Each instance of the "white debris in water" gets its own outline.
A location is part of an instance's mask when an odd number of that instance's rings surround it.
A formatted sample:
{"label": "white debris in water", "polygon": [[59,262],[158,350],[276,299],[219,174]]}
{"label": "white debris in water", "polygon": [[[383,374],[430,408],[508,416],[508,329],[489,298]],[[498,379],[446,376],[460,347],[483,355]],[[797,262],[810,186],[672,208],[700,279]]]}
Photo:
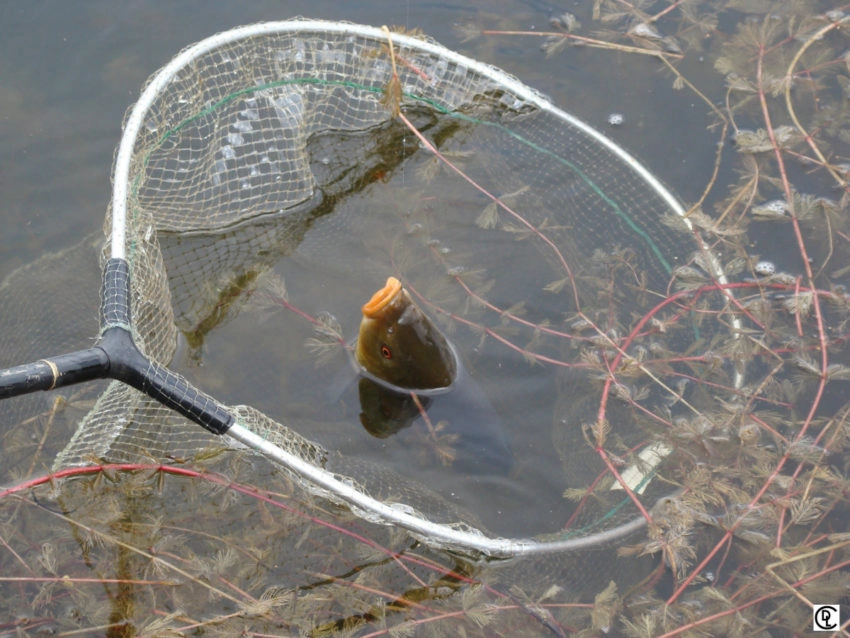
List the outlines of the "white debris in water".
{"label": "white debris in water", "polygon": [[661,40],[663,37],[661,33],[653,26],[645,22],[641,22],[634,25],[628,30],[628,34],[652,40]]}
{"label": "white debris in water", "polygon": [[610,126],[615,127],[619,126],[623,124],[625,120],[624,115],[620,113],[612,113],[608,115],[607,121]]}
{"label": "white debris in water", "polygon": [[[258,120],[260,116],[258,110],[255,108],[251,108],[249,107],[238,112],[240,116],[247,120]],[[256,102],[255,100],[252,101]]]}
{"label": "white debris in water", "polygon": [[752,215],[756,218],[764,220],[774,220],[778,219],[782,220],[790,218],[790,208],[787,202],[781,199],[777,199],[753,207],[751,210]]}
{"label": "white debris in water", "polygon": [[757,275],[762,276],[769,276],[775,274],[776,270],[776,265],[772,262],[763,260],[756,263],[754,267],[754,271]]}
{"label": "white debris in water", "polygon": [[231,128],[241,133],[247,133],[252,131],[253,127],[249,120],[237,120],[231,124]]}

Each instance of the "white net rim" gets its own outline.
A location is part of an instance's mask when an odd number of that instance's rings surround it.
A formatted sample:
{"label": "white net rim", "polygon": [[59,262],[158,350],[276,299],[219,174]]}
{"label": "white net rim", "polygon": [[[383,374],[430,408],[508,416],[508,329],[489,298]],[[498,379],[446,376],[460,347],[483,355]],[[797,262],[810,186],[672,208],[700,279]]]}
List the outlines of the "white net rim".
{"label": "white net rim", "polygon": [[[130,173],[135,141],[144,124],[146,114],[159,95],[179,72],[200,57],[219,47],[244,39],[260,36],[300,32],[311,32],[355,35],[386,41],[387,35],[381,28],[351,23],[296,18],[284,21],[258,23],[239,27],[213,35],[183,50],[156,74],[146,86],[126,121],[114,165],[112,201],[112,257],[124,259],[126,252],[127,203],[129,191]],[[681,204],[644,165],[618,145],[587,124],[555,106],[543,95],[501,70],[448,49],[434,42],[394,32],[391,37],[394,43],[425,52],[464,66],[503,86],[519,98],[555,115],[583,132],[608,149],[640,176],[690,228],[690,223]]]}
{"label": "white net rim", "polygon": [[[504,558],[523,555],[596,549],[620,540],[645,527],[649,521],[640,516],[607,531],[583,537],[550,540],[495,538],[433,522],[373,498],[354,488],[331,473],[277,447],[236,422],[228,432],[230,436],[276,461],[352,506],[375,515],[369,519],[403,527],[429,544],[457,551],[478,553],[490,557]],[[246,38],[293,33],[346,34],[386,41],[387,33],[380,28],[350,23],[296,18],[286,21],[258,23],[239,27],[213,35],[183,50],[151,79],[127,118],[114,164],[112,203],[111,257],[126,260],[129,183],[136,138],[144,125],[147,113],[159,95],[180,72],[200,57],[220,47]],[[435,42],[393,32],[393,43],[424,52],[464,66],[502,86],[518,98],[554,115],[584,133],[611,152],[643,179],[684,222],[688,229],[692,227],[681,204],[643,164],[611,140],[587,124],[555,106],[541,94],[503,71],[445,48]],[[720,283],[728,283],[714,255],[702,244]],[[736,387],[743,384],[743,373],[736,373]],[[733,318],[733,329],[737,333],[740,328],[737,318]]]}

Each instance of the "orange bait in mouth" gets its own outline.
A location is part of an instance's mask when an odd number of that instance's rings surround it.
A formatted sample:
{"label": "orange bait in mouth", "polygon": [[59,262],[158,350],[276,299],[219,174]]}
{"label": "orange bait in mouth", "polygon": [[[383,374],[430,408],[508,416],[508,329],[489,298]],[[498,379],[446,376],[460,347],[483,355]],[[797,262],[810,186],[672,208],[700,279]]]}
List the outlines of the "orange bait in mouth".
{"label": "orange bait in mouth", "polygon": [[379,317],[381,313],[403,289],[401,283],[397,278],[390,276],[387,281],[384,287],[377,291],[367,303],[362,308],[362,312],[365,317],[374,318]]}

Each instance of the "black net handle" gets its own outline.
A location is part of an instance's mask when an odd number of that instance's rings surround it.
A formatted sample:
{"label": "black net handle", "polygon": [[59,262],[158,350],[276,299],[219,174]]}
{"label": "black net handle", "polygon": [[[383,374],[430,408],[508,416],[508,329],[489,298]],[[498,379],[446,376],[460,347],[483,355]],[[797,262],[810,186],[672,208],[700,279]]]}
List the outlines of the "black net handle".
{"label": "black net handle", "polygon": [[41,360],[0,371],[0,399],[16,396],[42,390],[48,390],[97,379],[113,379],[126,383],[215,434],[224,434],[234,422],[234,417],[222,404],[196,388],[182,376],[148,359],[135,344],[130,331],[131,322],[130,299],[130,267],[124,259],[112,258],[106,264],[104,272],[102,302],[102,320],[103,334],[95,347]]}

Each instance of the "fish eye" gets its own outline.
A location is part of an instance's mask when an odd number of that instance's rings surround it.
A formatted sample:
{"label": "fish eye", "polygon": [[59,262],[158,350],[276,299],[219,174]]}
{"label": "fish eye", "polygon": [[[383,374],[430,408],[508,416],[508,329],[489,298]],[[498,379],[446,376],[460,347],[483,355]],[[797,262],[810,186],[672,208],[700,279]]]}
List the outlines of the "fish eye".
{"label": "fish eye", "polygon": [[386,359],[391,359],[392,357],[392,352],[390,348],[386,345],[382,343],[380,350],[382,357]]}

